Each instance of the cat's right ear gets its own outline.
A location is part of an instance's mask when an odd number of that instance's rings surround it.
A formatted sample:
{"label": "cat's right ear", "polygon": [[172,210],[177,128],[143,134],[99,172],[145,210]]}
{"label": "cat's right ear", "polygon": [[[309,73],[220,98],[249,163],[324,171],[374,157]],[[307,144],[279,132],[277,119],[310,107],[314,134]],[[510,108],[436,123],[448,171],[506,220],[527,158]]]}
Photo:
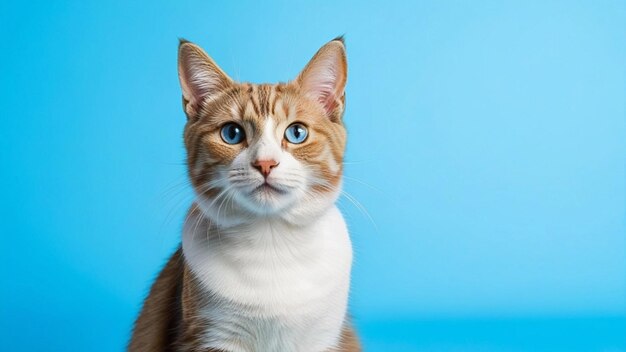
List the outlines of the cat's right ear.
{"label": "cat's right ear", "polygon": [[183,102],[184,110],[188,118],[196,117],[199,111],[200,105],[204,100],[209,99],[213,96],[229,87],[233,82],[205,52],[198,46],[181,38],[178,51],[178,73],[183,95]]}

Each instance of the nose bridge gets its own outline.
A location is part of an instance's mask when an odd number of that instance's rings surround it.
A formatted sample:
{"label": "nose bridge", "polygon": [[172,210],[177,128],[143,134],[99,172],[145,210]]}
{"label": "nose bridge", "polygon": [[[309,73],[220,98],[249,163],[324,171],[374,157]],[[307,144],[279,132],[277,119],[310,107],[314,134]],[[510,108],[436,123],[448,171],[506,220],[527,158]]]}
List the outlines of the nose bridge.
{"label": "nose bridge", "polygon": [[266,160],[270,160],[279,161],[280,157],[281,150],[279,141],[276,141],[274,133],[274,123],[271,118],[267,118],[263,130],[262,134],[259,139],[256,146],[255,151],[253,155],[253,162]]}

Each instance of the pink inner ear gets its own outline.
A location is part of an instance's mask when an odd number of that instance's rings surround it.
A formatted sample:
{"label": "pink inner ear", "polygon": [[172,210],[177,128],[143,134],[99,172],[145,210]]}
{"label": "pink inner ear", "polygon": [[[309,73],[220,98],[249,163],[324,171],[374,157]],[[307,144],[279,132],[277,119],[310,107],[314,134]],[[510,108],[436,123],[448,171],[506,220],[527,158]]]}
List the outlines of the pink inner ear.
{"label": "pink inner ear", "polygon": [[338,41],[331,41],[319,50],[307,65],[298,78],[301,84],[302,92],[309,97],[316,100],[325,110],[326,114],[330,116],[340,105],[336,100],[343,97],[346,80],[346,69],[345,50],[342,43]]}
{"label": "pink inner ear", "polygon": [[333,94],[329,94],[324,98],[320,99],[320,101],[324,107],[326,112],[329,113],[335,109],[337,104],[336,105],[336,100]]}
{"label": "pink inner ear", "polygon": [[336,63],[330,58],[317,63],[305,77],[305,89],[321,103],[328,114],[336,107],[336,95],[338,75],[334,66]]}

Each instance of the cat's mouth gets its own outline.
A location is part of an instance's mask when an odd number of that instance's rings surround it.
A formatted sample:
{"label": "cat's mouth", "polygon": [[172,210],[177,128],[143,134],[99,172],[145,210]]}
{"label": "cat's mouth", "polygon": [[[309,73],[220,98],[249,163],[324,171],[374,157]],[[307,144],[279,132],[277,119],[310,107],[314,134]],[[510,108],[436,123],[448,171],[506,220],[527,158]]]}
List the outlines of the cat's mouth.
{"label": "cat's mouth", "polygon": [[268,194],[273,194],[282,195],[287,194],[287,191],[283,189],[277,187],[267,182],[264,182],[264,183],[257,187],[252,191],[253,194],[257,193]]}

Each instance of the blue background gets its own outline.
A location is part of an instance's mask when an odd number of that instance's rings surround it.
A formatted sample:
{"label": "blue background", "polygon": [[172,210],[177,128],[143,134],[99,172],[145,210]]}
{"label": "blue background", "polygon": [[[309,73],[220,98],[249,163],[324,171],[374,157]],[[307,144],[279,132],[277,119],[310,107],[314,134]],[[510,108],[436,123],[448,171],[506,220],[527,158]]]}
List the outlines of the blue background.
{"label": "blue background", "polygon": [[345,188],[361,205],[356,206],[346,197],[339,202],[350,226],[356,252],[351,309],[368,351],[626,351],[626,3],[622,1],[501,1],[341,2],[176,2],[142,1],[4,2],[0,4],[1,51],[0,161],[2,166],[0,305],[0,351],[121,351],[151,280],[177,244],[184,213],[193,196],[186,180],[181,132],[185,123],[176,70],[177,37],[184,37],[203,46],[233,78],[256,82],[293,79],[320,45],[340,34],[346,34],[349,62],[346,121],[349,131]]}

